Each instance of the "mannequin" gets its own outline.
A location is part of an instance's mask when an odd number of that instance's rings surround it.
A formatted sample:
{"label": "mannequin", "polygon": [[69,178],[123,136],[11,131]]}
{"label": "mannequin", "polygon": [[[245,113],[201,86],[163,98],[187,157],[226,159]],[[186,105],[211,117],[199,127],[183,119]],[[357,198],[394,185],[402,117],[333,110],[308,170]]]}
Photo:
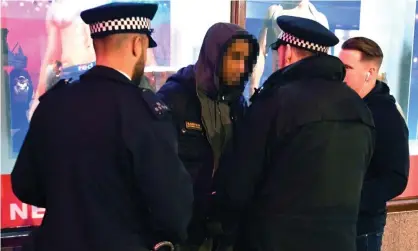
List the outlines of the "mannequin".
{"label": "mannequin", "polygon": [[[252,75],[250,79],[250,83],[249,96],[253,95],[255,88],[259,87],[260,83],[259,83],[264,71],[265,62],[268,50],[270,45],[275,42],[281,31],[276,22],[277,17],[283,15],[294,16],[312,19],[322,24],[324,27],[329,28],[328,20],[325,15],[319,12],[312,3],[308,0],[302,0],[295,8],[291,9],[285,9],[280,5],[273,5],[268,8],[268,12],[265,19],[264,26],[261,31],[258,38],[260,51],[259,52],[259,56]],[[273,57],[272,63],[273,71],[277,70],[277,52],[274,51],[272,55]]]}
{"label": "mannequin", "polygon": [[40,70],[39,81],[36,90],[29,112],[30,119],[38,104],[38,98],[46,92],[47,88],[47,81],[50,77],[52,65],[58,60],[62,62],[62,69],[67,69],[66,72],[72,75],[81,74],[83,71],[78,71],[78,67],[84,68],[90,64],[94,64],[95,59],[95,55],[89,29],[80,18],[80,12],[86,9],[94,7],[108,2],[108,0],[93,0],[85,1],[75,0],[54,0],[48,9],[46,20],[47,42],[46,49]]}
{"label": "mannequin", "polygon": [[[108,3],[112,0],[55,0],[50,6],[46,18],[47,42],[46,49],[41,66],[38,85],[29,111],[29,117],[31,117],[39,102],[38,98],[46,92],[47,88],[47,79],[50,78],[51,68],[57,60],[62,62],[62,72],[61,77],[67,79],[71,78],[75,80],[83,73],[87,70],[91,69],[95,64],[95,54],[90,34],[89,26],[82,21],[80,14],[83,10],[89,9],[104,4]],[[154,55],[152,50],[148,50],[147,61],[147,65],[155,63]]]}

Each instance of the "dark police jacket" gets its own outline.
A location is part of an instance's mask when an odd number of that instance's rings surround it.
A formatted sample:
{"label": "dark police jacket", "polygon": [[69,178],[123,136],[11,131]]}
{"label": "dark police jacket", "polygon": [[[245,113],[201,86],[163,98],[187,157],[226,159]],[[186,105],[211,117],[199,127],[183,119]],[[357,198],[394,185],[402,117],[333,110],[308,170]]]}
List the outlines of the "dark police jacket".
{"label": "dark police jacket", "polygon": [[[251,37],[249,33],[235,24],[219,23],[212,26],[208,31],[203,42],[198,61],[194,64],[180,69],[177,73],[170,77],[157,93],[171,108],[173,115],[173,120],[177,131],[179,142],[179,155],[193,179],[195,200],[192,221],[189,228],[189,243],[197,245],[201,244],[206,236],[206,221],[212,190],[212,178],[221,157],[226,154],[233,148],[234,128],[244,113],[246,105],[244,97],[225,98],[218,76],[220,75],[222,57],[233,39],[239,37]],[[256,53],[254,49],[249,62],[256,59]],[[250,71],[241,79],[243,87]],[[226,136],[221,136],[224,128]],[[229,119],[229,123],[223,123]],[[220,155],[217,159],[216,155]]]}
{"label": "dark police jacket", "polygon": [[[326,55],[309,57],[272,74],[264,85],[264,89],[253,99],[253,103],[243,121],[243,127],[238,130],[237,138],[242,140],[231,158],[222,163],[216,181],[223,180],[217,187],[218,215],[222,222],[225,231],[230,231],[234,225],[233,219],[244,211],[235,250],[304,251],[308,250],[335,251],[355,251],[356,223],[363,177],[372,155],[374,146],[373,121],[370,113],[362,99],[343,82],[345,75],[344,66],[338,58]],[[247,133],[257,127],[253,134]]]}
{"label": "dark police jacket", "polygon": [[32,244],[27,246],[28,250],[110,250],[140,250],[145,247],[149,248],[159,240],[181,241],[185,239],[187,227],[191,216],[193,196],[190,177],[177,156],[176,136],[167,110],[153,93],[137,87],[118,71],[102,66],[96,66],[82,76],[80,81],[67,85],[57,85],[42,97],[31,122],[30,128],[11,175],[13,191],[20,201],[47,209],[41,226],[32,233]]}
{"label": "dark police jacket", "polygon": [[376,128],[376,147],[370,164],[367,170],[362,190],[362,195],[357,230],[359,235],[379,232],[383,232],[386,221],[386,202],[401,194],[405,190],[408,179],[410,159],[409,153],[408,132],[407,126],[404,119],[397,108],[395,98],[390,93],[389,87],[383,82],[377,81],[375,86],[369,94],[363,98],[372,113]]}

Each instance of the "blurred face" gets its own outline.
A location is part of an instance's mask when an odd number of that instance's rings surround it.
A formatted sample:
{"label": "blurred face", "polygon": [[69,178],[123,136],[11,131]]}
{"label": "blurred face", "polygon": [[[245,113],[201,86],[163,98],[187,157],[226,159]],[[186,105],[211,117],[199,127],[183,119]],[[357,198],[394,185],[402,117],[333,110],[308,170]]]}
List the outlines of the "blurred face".
{"label": "blurred face", "polygon": [[144,73],[144,70],[147,58],[147,51],[149,43],[149,41],[148,37],[144,35],[145,36],[141,36],[139,40],[134,42],[134,49],[135,53],[134,54],[137,58],[134,68],[132,79],[132,81],[140,81]]}
{"label": "blurred face", "polygon": [[238,86],[240,85],[245,74],[248,70],[248,62],[250,54],[250,49],[251,47],[247,40],[243,39],[237,39],[230,45],[225,54],[223,58],[223,63],[222,74],[221,72],[225,84],[229,86]]}
{"label": "blurred face", "polygon": [[372,62],[362,60],[362,52],[355,50],[341,50],[339,57],[345,66],[346,70],[346,76],[344,81],[356,92],[362,97],[366,96],[371,89],[369,83],[375,85],[376,69]]}

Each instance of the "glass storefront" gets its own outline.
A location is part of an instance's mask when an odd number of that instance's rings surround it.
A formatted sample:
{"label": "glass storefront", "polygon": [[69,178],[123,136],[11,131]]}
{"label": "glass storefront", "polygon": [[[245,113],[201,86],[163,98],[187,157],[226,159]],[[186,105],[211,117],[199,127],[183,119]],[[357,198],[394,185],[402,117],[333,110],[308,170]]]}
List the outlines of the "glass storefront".
{"label": "glass storefront", "polygon": [[[159,8],[152,24],[155,31],[153,36],[159,46],[149,50],[146,66],[146,80],[154,90],[158,89],[165,81],[169,75],[181,68],[196,61],[205,32],[214,22],[229,22],[233,20],[246,20],[242,24],[258,39],[265,55],[257,65],[246,90],[246,96],[250,96],[253,88],[260,86],[275,69],[275,54],[267,47],[277,39],[278,32],[274,18],[285,13],[311,16],[335,33],[342,41],[330,52],[334,55],[338,55],[342,42],[351,37],[360,35],[372,38],[381,45],[385,55],[382,71],[387,77],[387,81],[407,117],[410,132],[411,148],[412,163],[411,176],[418,176],[418,39],[415,31],[418,18],[416,11],[416,1],[371,0],[345,1],[336,0],[316,1],[271,1],[249,0],[244,3],[244,12],[231,9],[231,2],[226,0],[164,0],[140,2],[158,2]],[[41,0],[37,1],[19,0],[1,0],[2,65],[1,94],[1,122],[2,228],[6,228],[38,224],[42,218],[43,210],[22,204],[12,194],[10,184],[10,173],[28,128],[33,100],[47,90],[57,77],[76,78],[94,65],[95,58],[88,28],[79,17],[80,11],[98,5],[110,2],[112,0]],[[418,196],[418,181],[409,184],[404,196]],[[238,15],[245,15],[245,19],[241,19]],[[304,7],[298,7],[302,2]]]}

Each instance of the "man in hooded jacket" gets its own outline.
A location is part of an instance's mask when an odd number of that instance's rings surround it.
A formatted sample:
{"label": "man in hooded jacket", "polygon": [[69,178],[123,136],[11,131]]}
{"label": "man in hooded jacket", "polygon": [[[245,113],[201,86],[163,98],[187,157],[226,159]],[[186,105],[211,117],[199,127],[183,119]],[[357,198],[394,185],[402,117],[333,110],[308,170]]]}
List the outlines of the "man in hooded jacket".
{"label": "man in hooded jacket", "polygon": [[165,103],[172,109],[173,121],[178,132],[179,146],[179,156],[192,177],[194,187],[195,201],[192,221],[189,227],[189,239],[181,250],[203,250],[199,248],[211,234],[207,229],[207,220],[210,202],[212,195],[212,178],[217,169],[220,158],[232,148],[233,142],[233,132],[238,121],[242,118],[246,105],[242,94],[245,85],[256,61],[258,50],[257,40],[245,30],[237,25],[228,23],[215,23],[207,32],[204,38],[198,60],[194,65],[190,65],[181,69],[167,80],[166,84],[160,89],[158,93]]}

